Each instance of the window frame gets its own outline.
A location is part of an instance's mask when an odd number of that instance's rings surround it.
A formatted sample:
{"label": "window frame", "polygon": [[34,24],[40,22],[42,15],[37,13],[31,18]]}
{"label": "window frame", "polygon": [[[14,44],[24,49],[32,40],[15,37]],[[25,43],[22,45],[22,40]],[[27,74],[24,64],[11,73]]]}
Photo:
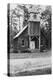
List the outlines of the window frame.
{"label": "window frame", "polygon": [[33,18],[36,19],[37,17],[36,13],[35,15],[34,13]]}
{"label": "window frame", "polygon": [[22,47],[26,46],[25,45],[25,40],[23,38],[21,41]]}

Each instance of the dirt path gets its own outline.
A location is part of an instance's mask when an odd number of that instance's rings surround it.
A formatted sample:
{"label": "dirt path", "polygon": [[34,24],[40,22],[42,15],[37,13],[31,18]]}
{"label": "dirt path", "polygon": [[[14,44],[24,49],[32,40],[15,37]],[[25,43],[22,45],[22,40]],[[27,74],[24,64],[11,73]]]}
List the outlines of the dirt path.
{"label": "dirt path", "polygon": [[43,57],[39,57],[37,58],[33,58],[21,59],[10,59],[10,72],[13,76],[14,75],[17,73],[18,75],[19,72],[30,71],[37,70],[38,69],[51,68],[51,57],[47,57],[41,58]]}

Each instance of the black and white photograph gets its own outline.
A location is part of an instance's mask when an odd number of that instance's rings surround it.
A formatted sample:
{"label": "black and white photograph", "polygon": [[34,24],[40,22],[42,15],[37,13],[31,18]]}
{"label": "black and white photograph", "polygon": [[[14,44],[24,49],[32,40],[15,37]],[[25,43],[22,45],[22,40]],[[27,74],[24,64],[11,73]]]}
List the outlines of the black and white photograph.
{"label": "black and white photograph", "polygon": [[41,75],[52,74],[52,36],[51,38],[52,32],[52,6],[48,5],[43,5],[23,4],[12,3],[8,3],[7,6],[7,39],[8,39],[7,43],[8,55],[7,54],[8,60],[7,64],[8,68],[8,76],[12,76],[13,77],[18,76],[16,77],[20,76],[24,76]]}

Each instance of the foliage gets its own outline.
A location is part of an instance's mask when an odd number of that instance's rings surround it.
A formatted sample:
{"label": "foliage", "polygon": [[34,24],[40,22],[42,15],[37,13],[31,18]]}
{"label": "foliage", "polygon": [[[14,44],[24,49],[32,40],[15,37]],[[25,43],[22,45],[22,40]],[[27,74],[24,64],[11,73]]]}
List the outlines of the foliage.
{"label": "foliage", "polygon": [[41,18],[43,22],[42,26],[41,24],[42,27],[41,32],[42,30],[44,34],[47,39],[47,43],[46,44],[50,50],[51,46],[51,29],[52,25],[50,24],[52,24],[51,19],[52,14],[51,11],[51,6],[47,6],[45,10],[45,11],[42,12],[41,17]]}
{"label": "foliage", "polygon": [[44,28],[46,31],[51,30],[51,7],[49,6],[47,6],[45,10],[45,12],[44,10],[41,14],[41,18],[43,22],[42,26],[44,26]]}
{"label": "foliage", "polygon": [[29,17],[28,7],[27,9],[26,5],[22,4],[24,5],[19,5],[19,7],[23,9],[24,13],[24,16],[23,27],[26,25],[27,25]]}

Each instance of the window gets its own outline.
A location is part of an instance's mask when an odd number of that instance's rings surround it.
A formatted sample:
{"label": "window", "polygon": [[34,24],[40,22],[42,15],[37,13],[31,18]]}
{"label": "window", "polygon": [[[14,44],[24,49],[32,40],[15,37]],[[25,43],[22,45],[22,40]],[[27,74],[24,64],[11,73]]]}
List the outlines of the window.
{"label": "window", "polygon": [[24,39],[22,39],[22,46],[24,46]]}
{"label": "window", "polygon": [[35,20],[37,16],[36,17],[36,13],[33,17],[34,17]]}

